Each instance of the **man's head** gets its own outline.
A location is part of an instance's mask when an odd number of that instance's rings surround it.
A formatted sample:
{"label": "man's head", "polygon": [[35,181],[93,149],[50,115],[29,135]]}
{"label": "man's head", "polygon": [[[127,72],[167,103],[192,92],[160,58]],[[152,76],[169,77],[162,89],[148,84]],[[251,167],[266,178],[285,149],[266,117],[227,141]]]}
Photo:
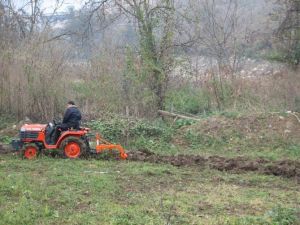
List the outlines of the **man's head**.
{"label": "man's head", "polygon": [[74,101],[68,101],[67,106],[67,107],[71,107],[76,105],[75,104]]}

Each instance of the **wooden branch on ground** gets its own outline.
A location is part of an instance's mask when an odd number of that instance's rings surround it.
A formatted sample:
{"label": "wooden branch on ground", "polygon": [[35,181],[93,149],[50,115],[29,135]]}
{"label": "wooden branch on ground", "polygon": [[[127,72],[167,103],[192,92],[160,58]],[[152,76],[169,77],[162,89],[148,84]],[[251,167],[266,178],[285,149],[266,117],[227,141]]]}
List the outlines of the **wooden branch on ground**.
{"label": "wooden branch on ground", "polygon": [[287,113],[291,114],[292,115],[296,118],[299,123],[300,123],[300,119],[295,112],[292,112],[288,111]]}
{"label": "wooden branch on ground", "polygon": [[173,113],[161,110],[158,110],[158,113],[163,116],[166,116],[178,118],[191,120],[198,121],[200,121],[200,119],[196,118],[183,115]]}

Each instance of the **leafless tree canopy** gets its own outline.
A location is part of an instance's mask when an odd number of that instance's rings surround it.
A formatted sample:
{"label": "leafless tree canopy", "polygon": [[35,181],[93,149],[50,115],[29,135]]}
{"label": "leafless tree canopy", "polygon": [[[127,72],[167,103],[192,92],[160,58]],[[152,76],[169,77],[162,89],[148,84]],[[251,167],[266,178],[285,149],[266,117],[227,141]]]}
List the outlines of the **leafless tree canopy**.
{"label": "leafless tree canopy", "polygon": [[[299,33],[299,0],[278,1],[274,0],[156,0],[114,0],[86,1],[79,9],[71,8],[65,9],[63,0],[57,0],[51,10],[44,8],[45,2],[41,0],[16,1],[10,0],[0,0],[0,84],[1,88],[0,97],[1,113],[10,114],[20,117],[29,116],[38,119],[48,120],[62,111],[64,103],[67,99],[75,99],[82,108],[86,116],[96,116],[105,111],[115,112],[135,116],[156,116],[157,110],[186,110],[191,113],[203,113],[216,110],[237,109],[265,110],[269,107],[278,109],[289,108],[296,110],[298,106],[299,95],[297,79],[297,72],[300,56]],[[258,65],[270,65],[271,69],[261,69]]]}

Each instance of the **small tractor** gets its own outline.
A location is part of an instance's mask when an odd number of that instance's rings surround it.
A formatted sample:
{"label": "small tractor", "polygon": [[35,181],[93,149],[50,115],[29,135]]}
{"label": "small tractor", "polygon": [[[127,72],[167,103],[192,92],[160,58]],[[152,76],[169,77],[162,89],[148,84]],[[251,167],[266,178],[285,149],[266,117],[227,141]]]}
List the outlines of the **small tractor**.
{"label": "small tractor", "polygon": [[121,159],[126,159],[127,155],[121,145],[112,144],[104,139],[97,133],[93,138],[95,138],[95,148],[91,148],[91,137],[89,128],[81,128],[77,130],[71,129],[66,131],[62,131],[57,139],[53,141],[51,137],[58,124],[54,119],[54,123],[42,124],[27,124],[23,125],[20,129],[20,135],[19,139],[12,141],[12,145],[15,150],[19,150],[23,157],[27,159],[33,159],[37,157],[39,153],[43,150],[51,150],[58,149],[61,154],[66,158],[70,158],[72,159],[81,157],[85,156],[89,154],[97,154],[102,152],[106,150],[117,150],[119,153]]}

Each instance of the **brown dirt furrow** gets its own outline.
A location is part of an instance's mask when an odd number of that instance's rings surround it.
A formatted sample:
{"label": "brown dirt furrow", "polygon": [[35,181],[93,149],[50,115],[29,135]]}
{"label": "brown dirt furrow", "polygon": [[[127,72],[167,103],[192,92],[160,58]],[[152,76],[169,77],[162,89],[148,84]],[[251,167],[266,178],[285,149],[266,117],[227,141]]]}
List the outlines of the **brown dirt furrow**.
{"label": "brown dirt furrow", "polygon": [[153,153],[137,151],[129,151],[128,154],[128,160],[134,161],[138,161],[154,163],[165,163],[180,167],[185,166],[195,166],[203,168],[205,167],[222,171],[231,171],[239,173],[242,172],[254,171],[261,174],[280,176],[290,178],[295,178],[300,179],[300,162],[298,161],[287,160],[275,161],[271,161],[260,158],[256,159],[251,159],[244,157],[228,158],[217,156],[204,157],[193,155],[187,155],[167,156],[157,155]]}

